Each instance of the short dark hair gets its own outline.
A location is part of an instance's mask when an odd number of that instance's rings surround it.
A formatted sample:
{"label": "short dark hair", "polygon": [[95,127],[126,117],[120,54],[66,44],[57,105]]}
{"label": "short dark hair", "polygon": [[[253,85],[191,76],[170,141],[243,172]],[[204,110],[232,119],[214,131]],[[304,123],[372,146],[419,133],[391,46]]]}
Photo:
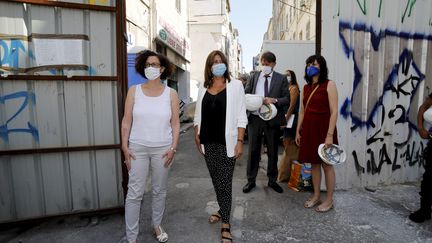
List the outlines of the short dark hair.
{"label": "short dark hair", "polygon": [[307,74],[307,70],[308,64],[313,64],[315,61],[315,59],[318,63],[320,67],[320,71],[319,76],[318,83],[322,83],[328,80],[328,70],[326,61],[324,57],[320,55],[312,55],[306,59],[305,73],[304,76],[305,79],[308,84],[312,84],[312,78],[308,77]]}
{"label": "short dark hair", "polygon": [[136,72],[140,74],[142,76],[147,79],[147,78],[144,71],[147,59],[151,56],[156,56],[159,60],[161,67],[165,68],[163,72],[161,73],[160,77],[161,79],[165,79],[171,75],[174,70],[174,67],[167,57],[161,54],[154,52],[150,50],[144,50],[140,52],[136,55],[135,62],[135,68]]}
{"label": "short dark hair", "polygon": [[209,88],[213,85],[213,81],[212,79],[214,76],[212,72],[213,61],[215,56],[219,55],[220,56],[222,61],[226,66],[226,70],[224,74],[224,78],[229,82],[230,82],[229,67],[227,60],[225,56],[222,52],[218,50],[213,50],[215,51],[210,52],[207,58],[205,66],[204,75],[205,80],[204,82],[204,86],[205,88]]}
{"label": "short dark hair", "polygon": [[249,78],[249,74],[245,73],[241,74],[240,74],[237,79],[238,79],[242,81],[247,81]]}
{"label": "short dark hair", "polygon": [[275,63],[276,63],[276,57],[272,52],[268,51],[267,51],[263,53],[260,58],[260,61],[264,60],[268,62]]}
{"label": "short dark hair", "polygon": [[289,74],[291,78],[290,83],[290,85],[298,85],[297,78],[296,80],[296,75],[294,71],[288,69],[287,71],[286,69],[286,75],[288,75]]}

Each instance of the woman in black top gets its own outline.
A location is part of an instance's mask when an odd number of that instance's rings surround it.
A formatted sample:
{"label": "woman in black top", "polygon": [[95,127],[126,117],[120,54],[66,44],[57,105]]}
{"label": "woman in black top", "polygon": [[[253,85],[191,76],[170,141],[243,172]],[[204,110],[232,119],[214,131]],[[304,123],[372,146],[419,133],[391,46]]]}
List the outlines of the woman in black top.
{"label": "woman in black top", "polygon": [[194,123],[195,129],[195,142],[200,153],[203,154],[212,180],[220,210],[211,215],[208,222],[212,224],[217,222],[222,221],[222,242],[232,242],[232,237],[230,231],[230,219],[232,196],[232,181],[234,168],[236,159],[240,157],[243,151],[243,139],[245,128],[247,124],[244,89],[243,84],[238,80],[231,80],[229,74],[228,67],[228,63],[223,53],[219,51],[214,51],[209,54],[206,62],[205,71],[205,80],[204,85],[200,88],[196,106]]}

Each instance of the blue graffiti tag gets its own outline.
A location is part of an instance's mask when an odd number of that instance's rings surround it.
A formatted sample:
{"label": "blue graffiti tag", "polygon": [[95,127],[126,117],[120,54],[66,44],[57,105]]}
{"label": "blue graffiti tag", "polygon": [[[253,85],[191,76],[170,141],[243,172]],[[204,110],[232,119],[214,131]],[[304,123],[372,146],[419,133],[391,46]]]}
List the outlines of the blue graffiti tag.
{"label": "blue graffiti tag", "polygon": [[[12,39],[11,41],[10,39],[10,48],[8,45],[6,41],[7,40],[0,40],[0,46],[4,49],[3,54],[4,52],[3,58],[0,57],[0,66],[7,65],[12,68],[19,68],[19,53],[21,49],[24,53],[26,53],[26,49],[24,45],[22,40],[16,40]],[[30,58],[34,58],[32,53],[28,53]]]}
{"label": "blue graffiti tag", "polygon": [[32,104],[36,104],[35,94],[31,92],[21,91],[4,96],[0,96],[0,104],[4,105],[7,100],[17,99],[20,98],[25,98],[18,110],[7,120],[5,124],[0,125],[0,138],[7,142],[9,141],[9,133],[30,133],[35,141],[39,142],[39,134],[37,128],[27,121],[27,128],[21,128],[9,129],[8,124],[12,122],[12,120],[16,118],[28,105],[30,100]]}
{"label": "blue graffiti tag", "polygon": [[[362,127],[367,126],[368,128],[373,125],[372,119],[377,112],[379,107],[383,105],[383,99],[387,92],[396,92],[398,95],[402,88],[394,88],[393,84],[397,78],[400,67],[405,74],[408,65],[413,68],[415,75],[414,77],[412,74],[409,81],[416,81],[415,85],[410,95],[414,94],[417,89],[419,84],[424,80],[425,76],[420,70],[412,57],[412,51],[405,49],[402,52],[399,57],[399,62],[395,64],[388,75],[384,85],[383,93],[379,97],[367,118],[365,122],[361,117],[352,113],[351,106],[354,98],[354,94],[359,86],[363,77],[356,60],[354,48],[349,46],[348,42],[343,33],[345,30],[352,31],[358,31],[370,33],[371,37],[371,43],[374,51],[378,51],[382,39],[383,39],[387,36],[392,36],[407,39],[417,39],[432,40],[432,35],[428,35],[417,33],[398,32],[388,29],[381,31],[375,31],[372,26],[368,27],[365,23],[357,23],[353,25],[348,22],[340,21],[339,26],[339,38],[341,42],[343,50],[348,59],[351,55],[353,59],[354,78],[353,83],[353,91],[351,99],[348,98],[344,101],[340,111],[341,115],[345,118],[351,117],[354,127]],[[415,124],[409,121],[408,120],[411,128],[415,128]],[[409,98],[412,100],[413,96]]]}
{"label": "blue graffiti tag", "polygon": [[[420,167],[425,165],[425,161],[422,156],[424,149],[424,143],[410,140],[416,129],[416,122],[409,119],[410,110],[414,108],[413,100],[421,83],[424,81],[425,77],[415,61],[413,51],[408,48],[402,49],[399,55],[399,59],[386,70],[381,93],[370,98],[367,114],[363,118],[362,107],[362,90],[364,78],[367,74],[362,69],[363,56],[361,54],[363,46],[356,48],[356,40],[352,40],[352,32],[361,32],[366,36],[370,36],[371,53],[380,51],[383,42],[388,36],[406,40],[419,40],[432,41],[432,35],[428,34],[397,31],[388,28],[384,29],[378,29],[362,22],[352,22],[340,20],[339,25],[339,38],[345,58],[353,60],[353,90],[350,97],[345,99],[340,109],[340,115],[346,119],[351,118],[352,125],[351,131],[361,128],[365,128],[369,131],[366,143],[367,148],[361,156],[355,149],[351,152],[357,174],[380,174],[383,167],[388,166],[393,172],[403,167],[416,165]],[[402,134],[394,130],[382,129],[387,119],[391,119],[394,125],[409,129]],[[403,98],[401,102],[384,104],[389,96],[398,100]],[[392,138],[392,144],[385,139],[395,134],[399,135]],[[405,12],[410,16],[411,8]],[[416,1],[408,1],[412,4]],[[381,122],[380,126],[376,122]],[[376,116],[381,113],[380,117]],[[405,101],[409,100],[409,104]]]}

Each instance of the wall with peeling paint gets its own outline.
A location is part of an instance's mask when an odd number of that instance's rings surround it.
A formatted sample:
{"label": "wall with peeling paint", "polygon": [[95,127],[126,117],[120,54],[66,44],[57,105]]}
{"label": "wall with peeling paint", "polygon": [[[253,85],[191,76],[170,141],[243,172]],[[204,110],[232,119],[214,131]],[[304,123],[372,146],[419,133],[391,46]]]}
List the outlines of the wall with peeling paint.
{"label": "wall with peeling paint", "polygon": [[329,69],[329,77],[337,83],[339,95],[339,109],[340,113],[337,125],[341,142],[347,153],[347,163],[337,169],[337,188],[344,188],[360,186],[374,186],[380,184],[400,183],[418,180],[422,174],[424,162],[422,155],[428,141],[420,138],[417,132],[417,110],[427,95],[431,92],[432,76],[432,21],[431,17],[432,1],[426,0],[326,0],[323,5],[322,40],[322,55],[327,58]]}

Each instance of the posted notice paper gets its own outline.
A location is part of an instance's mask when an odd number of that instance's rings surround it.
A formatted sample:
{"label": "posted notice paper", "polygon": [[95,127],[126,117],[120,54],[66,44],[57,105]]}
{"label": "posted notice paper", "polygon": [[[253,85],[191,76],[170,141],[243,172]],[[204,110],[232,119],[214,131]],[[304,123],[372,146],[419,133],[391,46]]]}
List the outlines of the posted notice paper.
{"label": "posted notice paper", "polygon": [[295,116],[295,114],[291,114],[291,115],[288,121],[287,122],[286,128],[292,128]]}

